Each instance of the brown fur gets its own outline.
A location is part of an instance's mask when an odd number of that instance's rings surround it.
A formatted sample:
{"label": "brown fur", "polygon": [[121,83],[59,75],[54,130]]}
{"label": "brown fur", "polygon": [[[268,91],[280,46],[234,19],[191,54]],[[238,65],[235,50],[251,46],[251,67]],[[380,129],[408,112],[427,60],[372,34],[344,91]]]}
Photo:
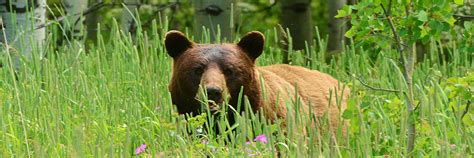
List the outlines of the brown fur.
{"label": "brown fur", "polygon": [[[235,44],[196,44],[188,40],[182,33],[175,31],[170,31],[166,37],[165,44],[169,54],[174,60],[172,79],[169,86],[173,102],[177,107],[179,113],[183,114],[187,113],[198,114],[201,105],[195,98],[200,85],[203,87],[216,87],[223,91],[224,95],[229,93],[230,97],[229,104],[236,108],[238,96],[241,86],[244,87],[244,95],[247,96],[254,112],[262,111],[269,120],[286,119],[288,112],[286,102],[295,102],[295,97],[299,98],[301,107],[300,111],[307,112],[311,109],[314,114],[319,117],[327,112],[329,117],[331,126],[335,128],[338,124],[341,112],[346,109],[346,103],[349,92],[348,88],[343,90],[339,86],[340,83],[335,79],[327,74],[301,67],[286,65],[277,65],[258,67],[255,64],[255,60],[263,52],[263,43],[264,39],[262,34],[257,32],[252,32],[243,37],[239,43]],[[336,105],[336,95],[341,102],[339,109]],[[260,79],[263,79],[263,86],[261,86]],[[330,95],[333,98],[329,104]],[[214,100],[217,102],[222,102],[222,100]],[[262,95],[263,90],[266,95]]]}
{"label": "brown fur", "polygon": [[[300,112],[308,112],[310,108],[316,116],[320,117],[327,112],[328,114],[331,126],[335,128],[339,122],[340,115],[346,108],[346,102],[350,92],[348,88],[342,91],[342,84],[331,76],[320,72],[301,67],[286,65],[270,65],[272,66],[258,67],[257,69],[260,75],[264,80],[265,88],[265,93],[267,98],[263,104],[262,108],[265,114],[275,114],[274,116],[266,115],[272,120],[278,118],[286,118],[287,113],[288,111],[285,102],[291,101],[290,106],[294,103],[295,98],[299,98],[300,106]],[[340,107],[337,107],[336,100],[341,100]],[[345,126],[343,129],[343,133],[345,133]],[[331,99],[331,104],[329,104],[329,99]]]}

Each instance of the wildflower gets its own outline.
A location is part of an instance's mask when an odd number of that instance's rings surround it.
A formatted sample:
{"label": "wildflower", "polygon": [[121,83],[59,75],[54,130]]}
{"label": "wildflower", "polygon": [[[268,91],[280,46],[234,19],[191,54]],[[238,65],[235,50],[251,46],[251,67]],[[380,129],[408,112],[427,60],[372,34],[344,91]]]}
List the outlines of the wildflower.
{"label": "wildflower", "polygon": [[199,128],[198,129],[197,127],[196,132],[200,134],[204,132],[203,131],[202,127]]}
{"label": "wildflower", "polygon": [[206,140],[204,139],[203,139],[201,143],[206,145],[210,143]]}
{"label": "wildflower", "polygon": [[[244,144],[246,144],[245,148],[244,148],[249,157],[253,157],[258,155],[258,152],[257,152],[252,149],[256,149],[257,148],[256,144],[252,144],[254,143],[250,141],[248,141]],[[268,142],[266,136],[267,135],[261,134],[263,135],[259,135],[252,141],[257,142],[267,143]]]}
{"label": "wildflower", "polygon": [[147,146],[145,145],[147,144],[141,144],[137,149],[136,147],[135,154],[136,155],[138,155],[144,152],[145,152]]}
{"label": "wildflower", "polygon": [[245,147],[246,152],[249,154],[253,154],[254,151],[248,147]]}
{"label": "wildflower", "polygon": [[267,143],[268,142],[265,134],[264,134],[257,136],[254,140],[255,142],[259,141],[265,143]]}

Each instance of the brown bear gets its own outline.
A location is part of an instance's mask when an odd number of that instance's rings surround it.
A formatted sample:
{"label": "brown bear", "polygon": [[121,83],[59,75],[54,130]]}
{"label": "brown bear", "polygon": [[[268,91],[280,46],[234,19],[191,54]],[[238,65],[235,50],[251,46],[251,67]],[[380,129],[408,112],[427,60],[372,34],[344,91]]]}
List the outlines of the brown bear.
{"label": "brown bear", "polygon": [[[200,114],[201,104],[197,97],[200,87],[206,89],[208,99],[213,102],[207,105],[212,106],[216,103],[221,106],[226,96],[230,96],[229,105],[235,108],[239,97],[239,93],[243,86],[243,94],[247,97],[253,112],[263,112],[264,116],[270,120],[285,119],[288,111],[286,103],[298,97],[302,111],[308,112],[310,110],[317,116],[321,116],[327,112],[332,128],[338,125],[341,112],[346,109],[346,101],[349,94],[349,88],[342,88],[337,80],[327,74],[301,67],[286,65],[256,66],[256,59],[262,54],[264,46],[264,36],[259,32],[250,32],[241,38],[237,44],[198,44],[191,41],[182,33],[178,31],[171,31],[166,34],[165,41],[165,46],[168,53],[173,59],[173,70],[169,88],[172,98],[172,103],[176,105],[179,114]],[[336,95],[340,104],[336,105]],[[345,131],[345,124],[343,130]]]}

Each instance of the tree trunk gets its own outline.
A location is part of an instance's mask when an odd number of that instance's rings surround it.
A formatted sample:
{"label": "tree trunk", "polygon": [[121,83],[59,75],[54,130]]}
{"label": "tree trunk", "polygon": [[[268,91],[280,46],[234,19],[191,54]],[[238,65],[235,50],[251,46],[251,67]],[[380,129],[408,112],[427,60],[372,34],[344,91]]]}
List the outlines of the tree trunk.
{"label": "tree trunk", "polygon": [[7,46],[9,49],[19,53],[14,54],[13,65],[16,70],[19,70],[21,66],[20,57],[30,60],[34,57],[41,59],[43,55],[42,49],[42,45],[45,39],[46,32],[44,27],[37,29],[34,28],[45,23],[46,13],[46,0],[19,0],[15,1],[5,0],[0,0],[0,13],[3,21],[3,29],[1,33],[0,41]]}
{"label": "tree trunk", "polygon": [[[94,11],[86,15],[85,22],[86,27],[87,31],[87,38],[91,40],[95,41],[96,37],[97,37],[98,27],[99,22],[101,19],[100,12],[98,11]],[[92,4],[91,0],[90,3],[91,4]]]}
{"label": "tree trunk", "polygon": [[311,13],[310,0],[281,0],[281,23],[283,28],[286,29],[288,28],[290,33],[292,44],[294,50],[304,50],[306,47],[305,43],[308,43],[308,45],[312,45],[313,33],[313,26],[312,22]]}
{"label": "tree trunk", "polygon": [[[171,3],[175,3],[176,4],[170,7],[171,13],[173,15],[178,14],[176,13],[180,11],[180,5],[179,0],[170,0]],[[180,28],[178,20],[179,20],[172,16],[173,17],[169,17],[172,18],[168,20],[170,20],[169,24],[169,28],[173,30],[178,30]]]}
{"label": "tree trunk", "polygon": [[347,4],[349,5],[353,5],[357,3],[357,0],[347,0]]}
{"label": "tree trunk", "polygon": [[[415,52],[415,43],[405,48],[401,38],[399,36],[389,11],[385,8],[383,4],[379,4],[382,8],[392,31],[393,36],[396,42],[396,48],[400,55],[399,56],[402,66],[406,89],[402,91],[401,95],[405,95],[406,104],[408,118],[407,119],[407,150],[406,157],[413,157],[412,152],[414,148],[416,136],[416,126],[415,124],[416,118],[414,114],[414,107],[415,101],[414,96],[413,75],[415,64],[416,57]],[[411,4],[404,6],[406,7],[405,12],[407,18],[410,13],[411,8]],[[389,7],[393,6],[392,5],[392,1],[389,1]],[[408,31],[411,32],[410,28]]]}
{"label": "tree trunk", "polygon": [[83,31],[85,17],[80,14],[81,15],[75,15],[75,14],[84,12],[87,8],[88,3],[87,0],[65,0],[64,2],[65,10],[68,16],[63,22],[63,26],[65,30],[67,37],[71,37],[71,39],[73,39],[82,40],[85,34]]}
{"label": "tree trunk", "polygon": [[[237,22],[236,17],[239,11],[236,8],[237,0],[196,0],[194,4],[195,10],[195,17],[194,36],[197,41],[206,42],[211,42],[232,41],[235,29]],[[207,39],[204,33],[210,33],[210,39]]]}
{"label": "tree trunk", "polygon": [[425,55],[428,53],[426,53],[428,49],[428,45],[424,44],[420,41],[417,41],[416,44],[416,60],[417,62],[421,62],[424,61]]}
{"label": "tree trunk", "polygon": [[334,17],[337,15],[337,11],[343,7],[347,2],[347,0],[328,0],[329,7],[328,12],[329,10],[328,34],[329,37],[328,42],[328,52],[338,52],[342,51],[344,38],[344,34],[346,30],[346,26],[344,24],[344,19]]}
{"label": "tree trunk", "polygon": [[121,27],[124,33],[129,33],[133,36],[136,34],[137,24],[134,18],[134,17],[138,17],[135,15],[139,8],[141,3],[140,0],[125,0],[124,3],[125,3],[127,8],[124,8],[122,13],[121,22]]}

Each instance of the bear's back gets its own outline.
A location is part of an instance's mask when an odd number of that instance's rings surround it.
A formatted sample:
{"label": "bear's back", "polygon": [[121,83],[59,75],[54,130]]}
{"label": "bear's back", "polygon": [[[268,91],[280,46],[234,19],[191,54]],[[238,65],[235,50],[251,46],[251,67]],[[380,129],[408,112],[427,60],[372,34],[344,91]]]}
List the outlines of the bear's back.
{"label": "bear's back", "polygon": [[[337,80],[327,74],[301,67],[281,64],[280,65],[276,65],[257,67],[259,77],[262,78],[265,86],[264,92],[265,104],[262,108],[266,114],[275,115],[281,118],[286,118],[287,112],[286,105],[294,105],[295,91],[297,91],[297,95],[300,100],[301,107],[300,111],[304,111],[308,112],[310,108],[316,116],[321,116],[326,112],[327,112],[332,125],[331,126],[335,127],[338,121],[340,114],[339,110],[344,111],[346,107],[346,101],[349,94],[349,89],[345,88],[342,92],[342,84]],[[341,102],[339,109],[336,103],[336,94],[337,96],[338,102]],[[270,118],[274,118],[274,116],[269,116]],[[329,100],[331,100],[331,104],[329,104]]]}

